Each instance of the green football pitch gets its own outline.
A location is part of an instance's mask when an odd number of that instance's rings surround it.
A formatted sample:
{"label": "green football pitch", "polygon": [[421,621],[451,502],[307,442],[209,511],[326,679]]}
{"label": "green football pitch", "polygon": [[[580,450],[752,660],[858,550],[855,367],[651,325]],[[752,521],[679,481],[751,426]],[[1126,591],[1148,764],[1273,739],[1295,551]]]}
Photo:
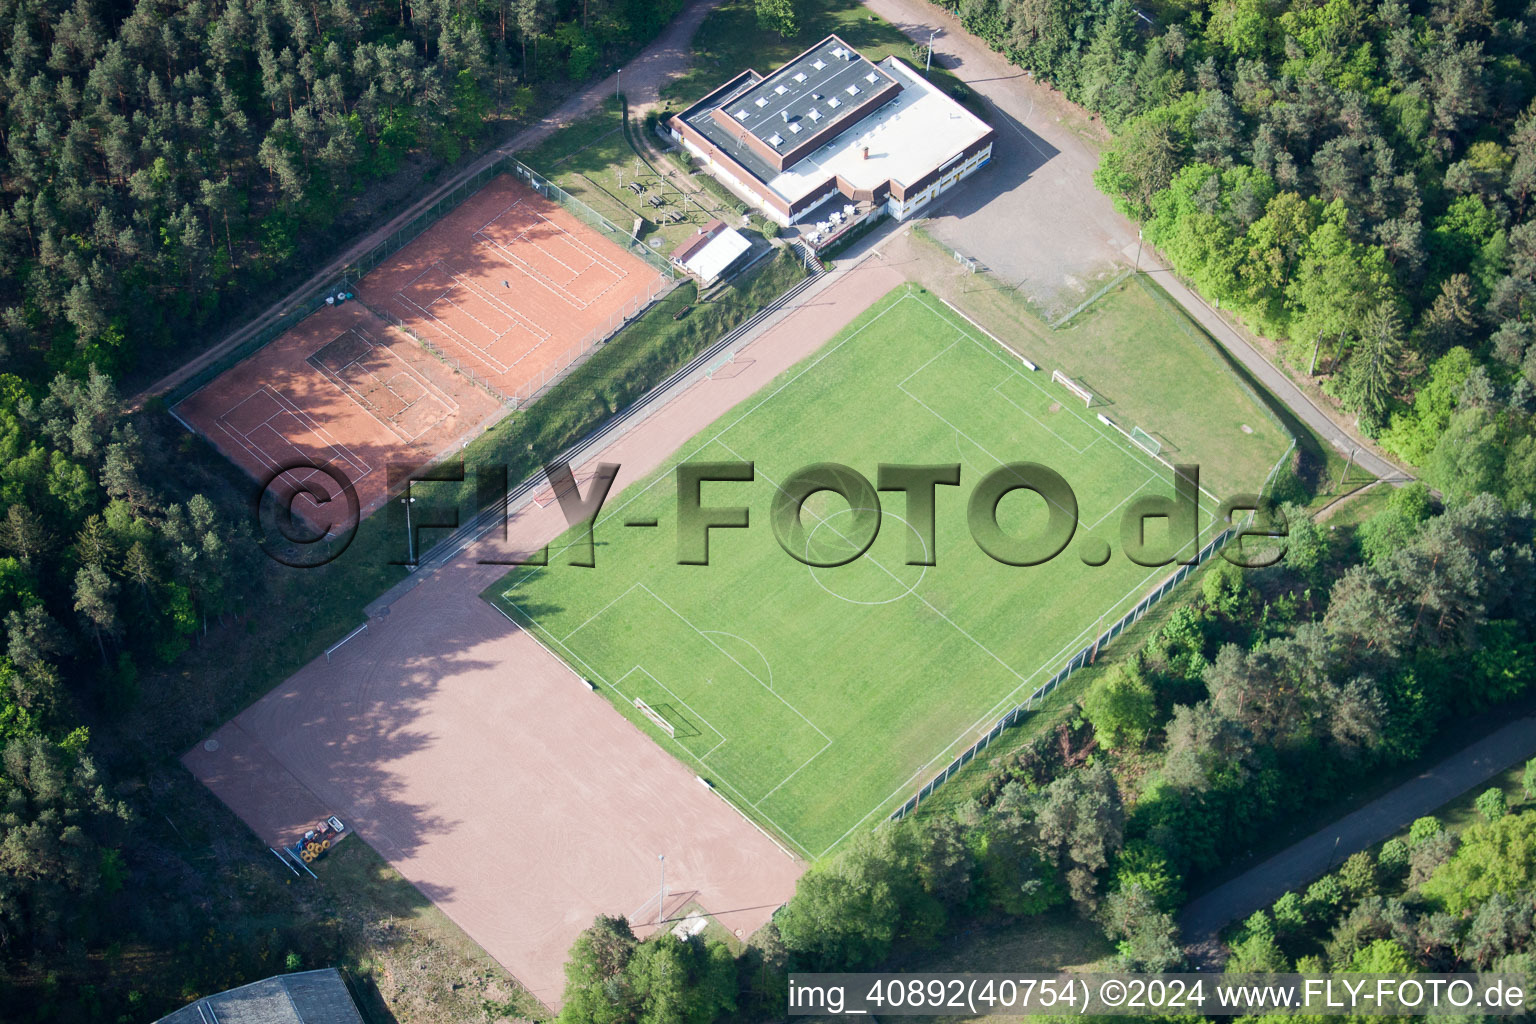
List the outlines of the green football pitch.
{"label": "green football pitch", "polygon": [[[634,721],[756,820],[811,858],[824,856],[854,831],[887,815],[1173,569],[1139,567],[1119,552],[1121,515],[1136,496],[1173,493],[1172,470],[1097,418],[1084,404],[921,289],[903,288],[881,300],[838,337],[686,444],[661,470],[611,496],[594,526],[596,568],[572,567],[571,533],[551,546],[548,568],[517,568],[485,593]],[[901,492],[882,493],[883,525],[864,556],[837,568],[809,568],[779,547],[767,515],[776,484],[803,467],[822,462],[844,463],[875,482],[878,463],[961,464],[960,486],[937,488],[934,566],[906,565],[913,531]],[[978,480],[1001,464],[1039,462],[1067,479],[1080,506],[1077,533],[1063,554],[1042,565],[1016,568],[990,559],[970,537],[965,506]],[[703,505],[749,507],[750,527],[710,531],[708,565],[677,565],[677,464],[752,460],[754,481],[704,483]],[[860,514],[836,493],[822,491],[804,505],[805,542],[822,555],[841,544]],[[1031,491],[1016,491],[998,503],[998,523],[1009,533],[1029,537],[1045,524],[1045,502]],[[1091,568],[1083,559],[1104,541],[1116,550],[1106,565]],[[1201,496],[1202,539],[1210,535],[1217,499]],[[634,705],[638,698],[671,726],[671,736]],[[655,518],[656,529],[626,528],[624,523]]]}

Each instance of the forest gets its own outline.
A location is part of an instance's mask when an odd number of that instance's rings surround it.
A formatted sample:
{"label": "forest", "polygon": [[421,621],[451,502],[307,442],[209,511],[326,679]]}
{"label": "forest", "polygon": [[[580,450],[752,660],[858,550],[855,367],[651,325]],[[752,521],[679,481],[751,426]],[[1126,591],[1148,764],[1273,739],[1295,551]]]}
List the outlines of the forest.
{"label": "forest", "polygon": [[[213,626],[233,622],[250,590],[229,581],[261,576],[227,494],[198,490],[217,476],[188,470],[192,448],[145,435],[121,398],[198,351],[334,255],[336,245],[388,216],[442,173],[543,112],[652,38],[681,6],[676,0],[404,0],[394,3],[269,0],[98,2],[94,0],[2,0],[0,9],[0,496],[0,751],[0,1017],[12,1019],[26,1003],[40,1020],[73,1005],[72,1019],[108,1019],[130,993],[58,981],[92,975],[103,948],[173,948],[186,937],[142,902],[147,872],[164,871],[166,884],[185,885],[147,853],[143,765],[101,761],[102,743],[134,712],[163,698],[142,680],[167,670]],[[235,981],[252,954],[247,948],[211,970],[211,983]],[[152,993],[136,1013],[184,1001],[177,993]],[[143,413],[169,420],[152,400]]]}
{"label": "forest", "polygon": [[[777,1013],[786,969],[868,968],[973,929],[1002,928],[1066,912],[1111,939],[1118,964],[1153,969],[1181,962],[1174,916],[1183,899],[1264,830],[1349,793],[1354,778],[1414,763],[1455,720],[1523,700],[1536,673],[1531,502],[1536,496],[1536,113],[1531,44],[1536,9],[1504,0],[1161,3],[1135,7],[1126,0],[967,0],[945,3],[969,30],[1100,117],[1113,134],[1095,180],[1186,278],[1258,332],[1276,339],[1297,375],[1316,377],[1379,445],[1423,473],[1355,527],[1311,527],[1301,476],[1276,488],[1295,528],[1284,563],[1254,574],[1213,571],[1146,641],[1115,656],[1058,725],[990,768],[965,806],[873,832],[807,873],[794,899],[744,951],[703,939],[637,943],[624,921],[599,920],[571,953],[565,1021],[746,1019]],[[175,672],[208,631],[235,628],[249,578],[264,586],[217,477],[154,427],[155,403],[131,416],[122,398],[207,345],[423,184],[540,113],[655,35],[682,4],[621,0],[94,2],[0,1],[0,581],[0,1003],[29,1019],[144,1019],[281,962],[292,935],[232,936],[216,926],[214,889],[163,859],[154,771],[110,741],[166,696],[145,681]],[[1489,801],[1480,823],[1458,833],[1428,824],[1245,924],[1233,938],[1242,964],[1477,966],[1532,952],[1533,871],[1494,869],[1529,844],[1532,818]],[[160,873],[190,890],[150,906],[137,897]],[[764,25],[783,25],[794,4],[764,0]]]}
{"label": "forest", "polygon": [[1237,313],[1257,332],[1283,341],[1283,353],[1297,373],[1318,376],[1366,434],[1456,501],[1487,490],[1515,506],[1536,496],[1536,349],[1531,321],[1536,311],[1536,82],[1532,76],[1533,13],[1528,5],[1471,0],[1444,3],[1358,2],[1271,4],[1261,0],[1156,8],[1155,28],[1145,31],[1127,0],[1095,5],[964,1],[957,10],[965,25],[1102,116],[1115,134],[1095,181],[1206,297]]}
{"label": "forest", "polygon": [[[1325,530],[1310,519],[1306,474],[1285,474],[1274,491],[1292,531],[1282,563],[1254,573],[1220,567],[1137,648],[1118,652],[1053,728],[992,763],[964,804],[888,825],[810,869],[788,904],[739,956],[736,993],[721,989],[720,948],[706,940],[634,944],[622,922],[600,921],[573,947],[562,1022],[702,1020],[781,1013],[783,972],[923,965],[923,953],[979,931],[1023,929],[1064,911],[1109,941],[1108,966],[1153,972],[1187,965],[1176,917],[1189,892],[1269,836],[1428,754],[1453,724],[1529,698],[1536,671],[1532,500],[1536,498],[1536,110],[1532,60],[1536,7],[1493,0],[1133,3],[1115,0],[935,0],[1009,60],[1097,115],[1112,133],[1094,180],[1182,275],[1257,333],[1275,339],[1295,375],[1316,378],[1367,435],[1424,478],[1398,490],[1359,523]],[[1536,955],[1534,814],[1492,789],[1478,798],[1476,823],[1452,831],[1433,817],[1239,925],[1228,971],[1527,970]],[[673,957],[683,987],[656,986],[655,957]],[[1526,769],[1526,802],[1536,790],[1536,763]]]}

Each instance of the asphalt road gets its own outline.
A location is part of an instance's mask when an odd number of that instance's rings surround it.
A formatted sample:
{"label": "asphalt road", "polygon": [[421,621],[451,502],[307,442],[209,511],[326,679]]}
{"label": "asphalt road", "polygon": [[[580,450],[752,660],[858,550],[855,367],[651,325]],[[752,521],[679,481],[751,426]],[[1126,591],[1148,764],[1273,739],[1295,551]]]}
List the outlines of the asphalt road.
{"label": "asphalt road", "polygon": [[1215,950],[1217,933],[1225,926],[1270,905],[1287,891],[1298,891],[1339,864],[1348,856],[1386,839],[1417,818],[1430,813],[1506,769],[1536,755],[1536,718],[1520,718],[1442,761],[1411,780],[1188,904],[1179,919],[1187,945],[1199,955]]}
{"label": "asphalt road", "polygon": [[1115,210],[1110,200],[1093,188],[1092,179],[1104,133],[1098,124],[962,29],[957,18],[926,0],[864,0],[867,7],[894,24],[915,41],[927,42],[934,31],[934,61],[954,73],[990,106],[999,135],[993,164],[960,188],[935,213],[929,227],[937,238],[984,262],[994,274],[1025,291],[1048,312],[1086,297],[1094,280],[1134,263],[1155,275],[1160,285],[1262,384],[1322,438],[1377,477],[1399,483],[1413,479],[1316,402],[1170,271],[1150,248],[1138,250],[1138,227]]}
{"label": "asphalt road", "polygon": [[[982,258],[997,273],[1021,283],[1028,282],[1048,307],[1052,296],[1080,294],[1104,268],[1131,262],[1133,250],[1141,267],[1157,274],[1163,287],[1263,384],[1323,438],[1375,476],[1400,483],[1412,479],[1318,405],[1149,252],[1136,245],[1137,229],[1091,186],[1102,131],[1062,99],[963,31],[954,17],[924,0],[866,0],[866,5],[915,40],[927,41],[936,29],[935,59],[960,77],[993,108],[1000,136],[994,168],[957,192],[935,219],[935,234]],[[299,286],[211,348],[131,398],[130,409],[190,377],[322,285],[457,184],[498,159],[536,143],[593,109],[622,84],[636,106],[655,102],[660,87],[691,65],[693,33],[720,0],[694,0],[652,44],[620,71],[586,87],[537,124],[524,129],[444,181],[439,188],[357,242]]]}

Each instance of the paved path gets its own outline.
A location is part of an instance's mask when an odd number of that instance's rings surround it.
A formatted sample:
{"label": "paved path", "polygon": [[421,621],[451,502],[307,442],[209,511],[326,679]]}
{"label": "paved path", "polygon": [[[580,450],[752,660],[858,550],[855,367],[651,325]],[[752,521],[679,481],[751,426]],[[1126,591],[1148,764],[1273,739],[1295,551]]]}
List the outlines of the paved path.
{"label": "paved path", "polygon": [[656,102],[660,88],[692,66],[691,40],[704,18],[722,0],[693,0],[650,45],[621,70],[582,89],[537,123],[517,131],[511,137],[444,180],[441,185],[383,225],[357,241],[299,285],[216,344],[132,397],[127,404],[131,412],[149,398],[166,392],[219,359],[320,288],[336,280],[344,269],[469,177],[509,155],[532,146],[596,108],[617,90],[620,78],[633,103],[641,106]]}
{"label": "paved path", "polygon": [[1297,891],[1343,861],[1349,855],[1386,839],[1418,817],[1424,816],[1511,766],[1536,755],[1536,718],[1520,718],[1430,768],[1420,775],[1188,904],[1180,919],[1186,941],[1198,954],[1215,952],[1219,929],[1271,904],[1287,891]]}
{"label": "paved path", "polygon": [[[1016,285],[1027,277],[1034,286],[1053,274],[1059,284],[1079,285],[1110,262],[1129,265],[1137,260],[1138,227],[1114,210],[1112,202],[1092,186],[1101,129],[1083,113],[965,31],[953,15],[925,0],[864,0],[868,8],[895,24],[911,39],[926,42],[936,29],[934,61],[952,71],[993,108],[999,135],[996,165],[956,191],[935,219],[935,235],[976,256]],[[1302,421],[1345,455],[1354,450],[1357,463],[1375,476],[1400,483],[1413,479],[1310,397],[1157,259],[1150,248],[1140,251],[1139,267],[1150,271],[1175,300]]]}

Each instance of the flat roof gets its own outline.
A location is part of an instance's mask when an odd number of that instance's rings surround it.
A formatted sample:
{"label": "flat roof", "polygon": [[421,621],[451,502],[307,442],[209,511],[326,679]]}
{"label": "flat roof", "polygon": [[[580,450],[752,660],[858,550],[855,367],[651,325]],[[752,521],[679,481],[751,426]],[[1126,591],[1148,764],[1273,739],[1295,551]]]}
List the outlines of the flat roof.
{"label": "flat roof", "polygon": [[745,130],[733,133],[714,119],[713,114],[714,109],[734,109],[732,102],[754,88],[763,79],[756,72],[749,71],[743,73],[680,114],[682,120],[739,163],[753,176],[765,182],[778,173],[778,169],[770,164],[742,140]]}
{"label": "flat roof", "polygon": [[904,86],[894,98],[785,170],[764,180],[771,191],[790,203],[800,200],[833,176],[840,177],[856,190],[872,189],[890,180],[907,186],[947,163],[990,132],[990,127],[898,59],[889,56],[878,66]]}
{"label": "flat roof", "polygon": [[162,1018],[157,1024],[208,1024],[209,1019],[225,1024],[363,1024],[363,1020],[340,973],[332,968],[273,977],[199,999]]}
{"label": "flat roof", "polygon": [[717,105],[736,124],[777,151],[786,152],[798,143],[826,130],[835,130],[860,106],[896,80],[836,36],[832,34],[737,96]]}

